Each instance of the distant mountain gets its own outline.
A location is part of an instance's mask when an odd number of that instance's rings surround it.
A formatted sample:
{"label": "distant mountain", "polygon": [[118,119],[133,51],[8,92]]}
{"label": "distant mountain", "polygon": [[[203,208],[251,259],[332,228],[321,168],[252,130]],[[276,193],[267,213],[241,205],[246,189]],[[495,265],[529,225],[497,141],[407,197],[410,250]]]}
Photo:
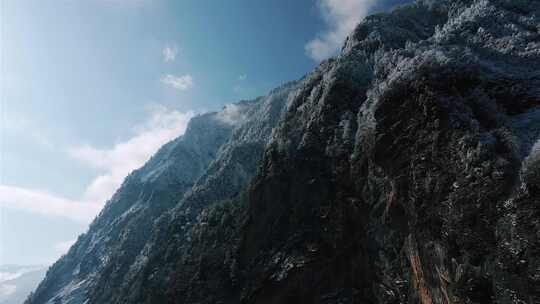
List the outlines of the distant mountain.
{"label": "distant mountain", "polygon": [[0,304],[22,304],[29,295],[38,285],[41,280],[45,277],[46,267],[40,266],[29,266],[7,265],[2,265],[0,268]]}
{"label": "distant mountain", "polygon": [[540,1],[492,0],[420,0],[387,13],[367,17],[349,36],[339,56],[324,62],[304,78],[275,89],[266,96],[228,106],[220,112],[203,115],[192,120],[185,135],[164,146],[145,166],[130,175],[88,230],[52,268],[26,304],[256,303],[261,304],[286,303],[419,303],[423,304],[478,303],[540,303]]}

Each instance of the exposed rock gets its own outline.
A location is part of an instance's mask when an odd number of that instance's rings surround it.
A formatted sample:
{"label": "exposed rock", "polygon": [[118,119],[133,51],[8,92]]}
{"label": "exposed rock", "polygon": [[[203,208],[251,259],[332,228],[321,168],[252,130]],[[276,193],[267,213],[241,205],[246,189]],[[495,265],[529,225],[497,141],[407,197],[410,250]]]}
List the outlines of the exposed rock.
{"label": "exposed rock", "polygon": [[[219,114],[235,119],[218,119],[227,136],[212,150],[216,157],[196,158],[201,165],[189,180],[177,174],[195,162],[186,159],[162,162],[177,166],[168,173],[181,179],[183,187],[163,187],[164,194],[175,188],[174,200],[155,200],[157,209],[149,219],[138,217],[136,210],[154,210],[139,197],[151,194],[155,185],[127,187],[138,174],[131,175],[84,237],[53,268],[28,304],[45,303],[79,281],[87,303],[521,303],[540,303],[540,160],[537,142],[540,138],[540,2],[500,0],[422,0],[389,13],[367,17],[348,38],[339,57],[322,63],[316,70],[297,83],[291,84],[251,103],[238,104],[245,112],[229,109]],[[133,228],[114,229],[116,221],[133,222]],[[141,241],[127,247],[128,240],[142,235]],[[78,303],[67,298],[60,296],[60,303]],[[157,208],[166,201],[168,207]]]}

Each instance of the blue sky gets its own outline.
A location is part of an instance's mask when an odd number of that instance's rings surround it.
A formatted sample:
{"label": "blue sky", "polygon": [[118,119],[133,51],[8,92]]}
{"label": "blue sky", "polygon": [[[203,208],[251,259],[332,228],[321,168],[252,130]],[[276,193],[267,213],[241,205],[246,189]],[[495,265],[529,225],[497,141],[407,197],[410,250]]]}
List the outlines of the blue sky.
{"label": "blue sky", "polygon": [[0,264],[48,264],[62,254],[76,236],[82,232],[126,174],[138,167],[164,143],[182,133],[190,117],[198,113],[219,109],[229,103],[263,94],[282,83],[299,78],[315,67],[320,60],[335,54],[346,34],[369,12],[383,9],[402,1],[348,0],[197,1],[135,0],[2,0],[1,5],[0,194]]}

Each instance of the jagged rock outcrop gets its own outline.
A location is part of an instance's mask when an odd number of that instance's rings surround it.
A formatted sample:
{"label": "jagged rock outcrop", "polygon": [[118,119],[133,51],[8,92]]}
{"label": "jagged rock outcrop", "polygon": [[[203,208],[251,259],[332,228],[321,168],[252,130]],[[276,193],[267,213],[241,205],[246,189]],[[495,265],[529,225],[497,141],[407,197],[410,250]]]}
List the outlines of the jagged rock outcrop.
{"label": "jagged rock outcrop", "polygon": [[[98,245],[108,241],[89,237],[99,223],[123,218],[114,212],[115,198],[132,193],[123,187],[77,245],[50,272],[28,304],[45,303],[63,289],[74,287],[61,278],[73,276],[71,264],[83,263],[92,275],[78,276],[94,283],[78,289],[90,303],[525,303],[540,303],[540,2],[500,0],[422,0],[387,13],[367,17],[348,38],[339,56],[325,62],[303,79],[255,102],[241,115],[246,127],[236,126],[213,159],[173,204],[159,212],[159,217],[133,253],[118,249],[114,230],[101,237],[113,236],[106,248],[119,257],[100,269],[94,259],[76,253],[86,242]],[[65,297],[59,303],[78,303]]]}
{"label": "jagged rock outcrop", "polygon": [[89,231],[80,237],[70,251],[49,269],[46,278],[27,302],[34,303],[85,303],[91,295],[98,294],[103,297],[116,295],[118,288],[129,286],[124,283],[145,261],[143,248],[154,231],[154,226],[159,218],[178,205],[182,206],[196,198],[191,204],[200,209],[211,203],[215,197],[233,196],[247,184],[255,172],[255,167],[260,158],[273,128],[279,119],[290,91],[296,84],[292,82],[273,91],[267,96],[251,101],[244,101],[226,106],[222,111],[198,116],[191,120],[184,135],[162,147],[143,167],[129,175],[121,187],[90,226]]}

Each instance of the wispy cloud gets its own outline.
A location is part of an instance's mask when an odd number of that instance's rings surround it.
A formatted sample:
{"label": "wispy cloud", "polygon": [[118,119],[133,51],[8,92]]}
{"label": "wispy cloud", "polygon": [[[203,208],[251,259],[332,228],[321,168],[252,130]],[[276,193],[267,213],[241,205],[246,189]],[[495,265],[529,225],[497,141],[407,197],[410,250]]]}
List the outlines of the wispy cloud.
{"label": "wispy cloud", "polygon": [[0,185],[0,207],[14,209],[22,210],[47,216],[63,217],[80,222],[89,222],[97,213],[101,209],[101,204],[90,202],[76,201],[64,198],[44,191],[5,185]]}
{"label": "wispy cloud", "polygon": [[11,269],[8,268],[3,271],[0,271],[0,303],[7,303],[10,297],[17,292],[19,286],[15,285],[22,282],[10,282],[16,280],[25,274],[35,271],[37,271],[43,268],[42,266],[29,266],[19,267],[15,266]]}
{"label": "wispy cloud", "polygon": [[219,112],[216,117],[222,122],[227,124],[234,125],[244,120],[245,118],[245,112],[240,105],[234,104],[227,104],[222,111]]}
{"label": "wispy cloud", "polygon": [[0,297],[7,297],[15,293],[17,289],[17,286],[12,284],[0,284]]}
{"label": "wispy cloud", "polygon": [[172,87],[179,90],[187,90],[193,87],[194,85],[194,81],[192,75],[177,76],[169,74],[168,74],[161,79],[162,83],[163,83]]}
{"label": "wispy cloud", "polygon": [[73,240],[63,241],[65,242],[60,242],[54,245],[54,249],[59,252],[57,253],[63,254],[67,253],[73,244],[75,244],[76,240],[77,239],[71,239]]}
{"label": "wispy cloud", "polygon": [[42,268],[42,266],[19,266],[11,265],[13,266],[5,265],[0,265],[1,266],[7,266],[7,269],[4,268],[4,270],[0,272],[0,284],[4,283],[8,281],[14,280],[18,278],[27,273],[38,270]]}
{"label": "wispy cloud", "polygon": [[319,0],[318,3],[322,16],[328,26],[327,30],[321,33],[314,39],[309,42],[305,45],[306,54],[314,60],[319,61],[330,57],[336,54],[347,36],[356,26],[361,20],[367,16],[369,11],[378,0]]}
{"label": "wispy cloud", "polygon": [[155,109],[151,119],[142,126],[137,128],[137,133],[133,137],[110,148],[103,149],[94,147],[87,145],[76,147],[69,150],[69,154],[76,159],[89,166],[103,171],[103,173],[94,179],[91,184],[87,187],[83,197],[87,200],[92,201],[104,201],[108,199],[120,185],[127,174],[143,165],[162,145],[184,133],[187,125],[189,121],[194,114],[191,112],[184,113],[176,111],[171,111],[163,107],[159,107]]}
{"label": "wispy cloud", "polygon": [[247,79],[247,75],[245,74],[241,74],[243,75],[239,75],[238,78],[239,81],[243,81]]}
{"label": "wispy cloud", "polygon": [[105,203],[119,187],[126,176],[132,171],[142,166],[162,145],[184,133],[188,122],[194,114],[190,112],[184,113],[167,109],[163,107],[158,107],[153,110],[150,120],[135,129],[135,133],[132,137],[109,148],[98,148],[88,145],[80,146],[69,149],[69,154],[86,165],[102,171],[86,188],[80,199],[72,200],[44,191],[5,185],[0,185],[0,207],[22,210],[48,216],[62,217],[76,221],[86,223],[93,219]]}
{"label": "wispy cloud", "polygon": [[173,45],[174,46],[166,46],[164,47],[162,52],[163,58],[165,62],[170,62],[175,60],[179,50],[177,46]]}

